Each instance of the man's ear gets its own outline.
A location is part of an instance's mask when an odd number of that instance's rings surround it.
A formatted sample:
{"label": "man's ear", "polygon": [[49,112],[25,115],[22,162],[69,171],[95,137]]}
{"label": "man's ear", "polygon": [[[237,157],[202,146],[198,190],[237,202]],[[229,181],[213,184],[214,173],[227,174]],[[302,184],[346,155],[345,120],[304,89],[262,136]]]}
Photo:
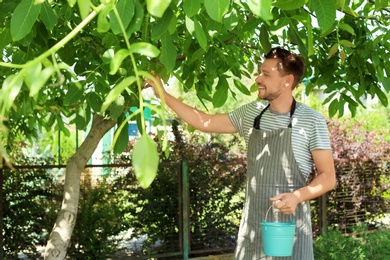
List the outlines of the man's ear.
{"label": "man's ear", "polygon": [[287,74],[289,75],[285,75],[285,84],[284,82],[285,87],[292,87],[294,82],[294,76],[291,74]]}

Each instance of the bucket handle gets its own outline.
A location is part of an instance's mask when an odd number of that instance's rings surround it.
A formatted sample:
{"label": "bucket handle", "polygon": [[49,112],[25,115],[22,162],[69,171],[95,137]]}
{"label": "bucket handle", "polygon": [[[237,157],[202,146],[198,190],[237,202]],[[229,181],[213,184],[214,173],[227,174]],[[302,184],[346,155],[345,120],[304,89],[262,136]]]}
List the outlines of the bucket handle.
{"label": "bucket handle", "polygon": [[[266,213],[266,215],[264,221],[265,222],[266,222],[268,215],[269,211],[274,207],[274,204],[272,204],[268,209]],[[294,217],[292,217],[291,223],[294,224]]]}

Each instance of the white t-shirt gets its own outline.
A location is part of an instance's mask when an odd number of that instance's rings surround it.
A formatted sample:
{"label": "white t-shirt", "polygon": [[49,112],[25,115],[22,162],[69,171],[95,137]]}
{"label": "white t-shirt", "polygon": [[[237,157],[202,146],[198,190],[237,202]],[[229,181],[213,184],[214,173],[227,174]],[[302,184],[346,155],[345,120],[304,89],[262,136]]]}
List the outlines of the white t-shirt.
{"label": "white t-shirt", "polygon": [[[311,155],[311,151],[319,149],[331,150],[329,134],[325,118],[320,113],[301,103],[298,103],[292,119],[292,145],[295,158],[305,178],[309,176],[313,164],[313,160]],[[249,136],[252,131],[254,120],[268,104],[268,102],[254,101],[234,110],[228,113],[228,116],[240,135],[244,137],[247,148],[248,146]],[[283,114],[272,112],[269,107],[262,116],[260,123],[260,130],[274,130],[282,128],[287,128],[290,121],[290,113],[283,113]]]}

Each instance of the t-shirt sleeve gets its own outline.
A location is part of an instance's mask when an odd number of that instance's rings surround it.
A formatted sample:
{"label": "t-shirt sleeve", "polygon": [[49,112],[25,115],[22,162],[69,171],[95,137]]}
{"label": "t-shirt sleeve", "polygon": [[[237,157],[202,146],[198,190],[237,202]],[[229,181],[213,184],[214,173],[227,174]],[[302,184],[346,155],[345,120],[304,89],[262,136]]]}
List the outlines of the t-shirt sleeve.
{"label": "t-shirt sleeve", "polygon": [[250,104],[246,104],[246,105],[241,106],[232,111],[228,113],[228,115],[232,123],[236,129],[238,133],[242,136],[244,135],[244,122],[245,114],[249,105]]}
{"label": "t-shirt sleeve", "polygon": [[318,113],[315,120],[314,119],[312,130],[312,138],[310,139],[309,146],[310,151],[321,149],[330,150],[331,148],[329,131],[327,125],[326,120],[322,115]]}

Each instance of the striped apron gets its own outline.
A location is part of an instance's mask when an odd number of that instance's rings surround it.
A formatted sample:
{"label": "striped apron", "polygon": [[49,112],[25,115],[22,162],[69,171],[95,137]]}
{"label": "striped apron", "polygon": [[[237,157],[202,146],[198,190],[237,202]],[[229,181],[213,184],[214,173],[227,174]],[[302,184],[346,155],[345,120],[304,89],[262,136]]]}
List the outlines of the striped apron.
{"label": "striped apron", "polygon": [[293,216],[297,227],[294,240],[293,257],[271,257],[265,256],[263,249],[260,223],[264,220],[266,212],[271,205],[269,198],[281,193],[289,193],[306,185],[306,180],[300,170],[294,156],[291,141],[292,128],[291,123],[292,116],[295,110],[295,100],[294,100],[290,116],[290,124],[287,128],[269,131],[260,130],[260,120],[262,115],[269,106],[267,106],[255,120],[254,127],[249,139],[248,146],[248,165],[246,191],[246,196],[237,242],[235,253],[235,260],[275,259],[286,260],[286,259],[297,260],[313,260],[312,234],[310,210],[310,206],[308,201],[299,204],[294,215],[286,215],[276,211],[272,214],[268,214],[267,222],[290,222]]}

